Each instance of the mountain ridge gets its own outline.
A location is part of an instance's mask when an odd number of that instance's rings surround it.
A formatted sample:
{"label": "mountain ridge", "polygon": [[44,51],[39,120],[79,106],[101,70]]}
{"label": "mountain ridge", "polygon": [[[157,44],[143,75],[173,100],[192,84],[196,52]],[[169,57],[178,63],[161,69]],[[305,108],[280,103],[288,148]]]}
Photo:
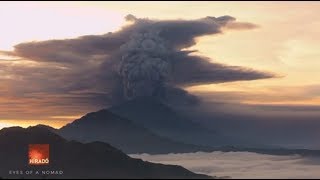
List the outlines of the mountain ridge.
{"label": "mountain ridge", "polygon": [[192,121],[180,114],[175,111],[170,107],[154,98],[150,97],[140,97],[125,102],[121,104],[114,106],[110,107],[108,110],[124,118],[129,119],[135,123],[143,126],[152,132],[160,136],[168,138],[175,141],[202,146],[208,146],[213,147],[233,145],[238,142],[238,141],[231,137],[217,133],[217,132],[207,128],[203,126],[199,123]]}
{"label": "mountain ridge", "polygon": [[[1,148],[0,153],[1,164],[0,169],[0,177],[5,178],[48,178],[49,176],[44,177],[35,175],[10,175],[7,173],[11,170],[19,170],[23,171],[32,169],[36,169],[40,171],[45,170],[60,170],[64,172],[63,175],[53,175],[49,178],[135,178],[190,178],[209,178],[209,176],[196,174],[180,166],[175,166],[151,163],[129,157],[126,154],[106,143],[98,142],[93,142],[84,144],[76,141],[69,141],[43,127],[33,127],[25,128],[16,127],[12,128],[7,128],[0,130],[0,146],[5,148]],[[46,166],[31,167],[28,163],[28,144],[50,144],[50,164]]]}
{"label": "mountain ridge", "polygon": [[202,150],[209,149],[209,147],[193,145],[179,142],[163,137],[157,135],[151,131],[125,118],[123,118],[105,109],[94,112],[88,113],[84,116],[64,126],[57,131],[57,133],[66,138],[72,140],[76,140],[82,142],[102,141],[103,142],[109,143],[127,153],[144,153],[159,154],[177,152],[181,153],[186,152],[194,152]]}

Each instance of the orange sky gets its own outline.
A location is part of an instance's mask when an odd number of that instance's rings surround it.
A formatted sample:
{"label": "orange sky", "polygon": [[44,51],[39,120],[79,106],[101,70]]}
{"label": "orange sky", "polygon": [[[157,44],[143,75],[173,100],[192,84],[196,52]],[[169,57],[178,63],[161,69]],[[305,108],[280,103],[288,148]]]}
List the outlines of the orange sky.
{"label": "orange sky", "polygon": [[[0,2],[0,50],[12,50],[14,45],[26,41],[72,38],[83,35],[96,34],[102,34],[119,29],[125,22],[123,17],[128,14],[133,14],[138,17],[144,17],[160,19],[193,19],[211,16],[231,15],[241,21],[245,21],[257,24],[259,28],[246,31],[229,31],[222,35],[201,37],[196,45],[189,49],[195,49],[199,50],[198,54],[209,57],[215,61],[231,65],[238,65],[275,73],[282,77],[270,79],[207,85],[186,88],[194,93],[209,92],[237,94],[241,93],[241,98],[236,99],[238,103],[259,104],[310,105],[320,105],[320,70],[319,52],[320,42],[320,2],[205,2],[200,2]],[[40,122],[59,127],[73,119],[95,109],[91,108],[74,111],[64,112],[60,114],[56,111],[59,107],[53,108],[49,107],[44,110],[29,109],[28,105],[12,106],[6,102],[19,101],[32,102],[37,100],[13,99],[7,94],[0,98],[1,107],[0,118],[0,128],[17,124],[25,126]],[[25,111],[25,116],[5,115],[6,111],[11,113]],[[5,85],[0,86],[0,92],[10,92]],[[0,70],[0,76],[10,78],[4,71]],[[8,61],[8,57],[1,55],[0,61]],[[31,114],[39,112],[41,116],[35,117]],[[221,101],[231,101],[227,98],[222,98]]]}

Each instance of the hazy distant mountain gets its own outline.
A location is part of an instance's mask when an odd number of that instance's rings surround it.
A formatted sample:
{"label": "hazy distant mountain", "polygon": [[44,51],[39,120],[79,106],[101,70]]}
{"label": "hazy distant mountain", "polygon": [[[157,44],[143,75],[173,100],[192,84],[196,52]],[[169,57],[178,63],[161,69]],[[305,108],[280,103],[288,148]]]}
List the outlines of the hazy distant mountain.
{"label": "hazy distant mountain", "polygon": [[320,155],[320,150],[304,149],[297,149],[279,148],[249,148],[241,147],[225,146],[227,147],[212,148],[212,151],[231,152],[251,152],[260,154],[275,155],[299,155],[304,156],[319,157]]}
{"label": "hazy distant mountain", "polygon": [[178,153],[188,152],[192,152],[209,149],[207,148],[198,146],[175,142],[169,139],[158,136],[148,130],[141,125],[138,125],[131,121],[121,117],[107,110],[101,110],[96,112],[90,113],[75,121],[61,128],[58,132],[61,136],[71,140],[76,140],[82,142],[86,142],[99,141],[106,142],[110,144],[115,147],[120,149],[126,153],[147,153],[152,154],[169,153],[180,152]]}
{"label": "hazy distant mountain", "polygon": [[[85,144],[74,141],[68,141],[56,134],[43,127],[32,127],[25,129],[18,127],[11,128],[6,128],[0,131],[0,177],[7,178],[48,178],[44,176],[8,175],[9,171],[38,170],[47,170],[64,171],[62,176],[59,175],[49,176],[49,178],[209,178],[207,176],[195,174],[179,166],[155,164],[136,159],[131,158],[120,151],[105,143],[96,142]],[[28,144],[50,144],[50,165],[46,166],[38,166],[36,167],[27,165],[28,161]]]}
{"label": "hazy distant mountain", "polygon": [[220,134],[201,126],[201,125],[185,118],[184,118],[169,107],[153,98],[149,97],[141,97],[126,102],[117,106],[111,107],[109,110],[114,113],[125,118],[129,119],[135,123],[145,127],[156,134],[177,141],[192,144],[207,146],[214,146],[237,145],[242,143],[242,142]]}

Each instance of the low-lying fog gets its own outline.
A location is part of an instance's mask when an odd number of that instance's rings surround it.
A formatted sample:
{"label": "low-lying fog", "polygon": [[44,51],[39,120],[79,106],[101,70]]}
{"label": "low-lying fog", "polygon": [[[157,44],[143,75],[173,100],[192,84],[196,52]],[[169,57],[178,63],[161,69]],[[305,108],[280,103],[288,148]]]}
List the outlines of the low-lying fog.
{"label": "low-lying fog", "polygon": [[136,158],[140,158],[146,161],[154,162],[158,163],[180,165],[196,173],[200,173],[218,177],[227,176],[231,178],[320,178],[320,157],[303,157],[299,155],[285,156],[266,155],[246,152],[213,152],[209,153],[201,152],[196,153],[172,154],[161,155],[137,154],[131,155],[129,156]]}

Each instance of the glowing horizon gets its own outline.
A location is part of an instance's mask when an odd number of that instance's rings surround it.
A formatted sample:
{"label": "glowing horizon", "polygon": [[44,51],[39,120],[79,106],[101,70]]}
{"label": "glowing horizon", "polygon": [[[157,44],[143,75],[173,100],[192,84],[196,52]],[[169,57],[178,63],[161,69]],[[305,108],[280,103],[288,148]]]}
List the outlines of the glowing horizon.
{"label": "glowing horizon", "polygon": [[[0,21],[3,26],[0,33],[0,63],[21,63],[13,57],[9,57],[1,51],[13,51],[16,44],[32,41],[40,41],[56,39],[67,39],[87,35],[99,35],[119,30],[125,24],[124,15],[132,14],[140,18],[163,19],[195,19],[210,16],[216,16],[231,15],[239,20],[257,24],[259,28],[243,31],[228,31],[221,35],[204,36],[197,39],[197,44],[189,49],[199,51],[194,54],[210,57],[213,61],[230,65],[247,67],[257,70],[276,73],[282,77],[261,80],[234,82],[187,87],[188,92],[203,93],[228,93],[239,97],[235,103],[257,105],[265,104],[272,105],[291,105],[296,106],[307,105],[320,106],[320,95],[318,91],[320,87],[320,63],[318,59],[320,55],[318,50],[320,40],[318,34],[320,27],[320,21],[319,2],[193,2],[60,2],[0,2]],[[0,91],[3,95],[0,99],[2,109],[0,113],[0,127],[18,125],[26,127],[41,122],[57,128],[93,110],[97,110],[103,107],[87,107],[71,108],[73,112],[64,112],[68,105],[49,107],[43,107],[36,98],[16,97],[6,85],[0,85]],[[7,74],[4,70],[0,71],[0,75],[8,80],[17,77]],[[58,94],[47,98],[53,100],[64,97]],[[224,102],[229,101],[228,96],[220,98]],[[24,66],[37,66],[31,63]],[[20,104],[12,105],[6,102]],[[44,110],[35,110],[40,107]],[[301,11],[302,7],[307,10]]]}

